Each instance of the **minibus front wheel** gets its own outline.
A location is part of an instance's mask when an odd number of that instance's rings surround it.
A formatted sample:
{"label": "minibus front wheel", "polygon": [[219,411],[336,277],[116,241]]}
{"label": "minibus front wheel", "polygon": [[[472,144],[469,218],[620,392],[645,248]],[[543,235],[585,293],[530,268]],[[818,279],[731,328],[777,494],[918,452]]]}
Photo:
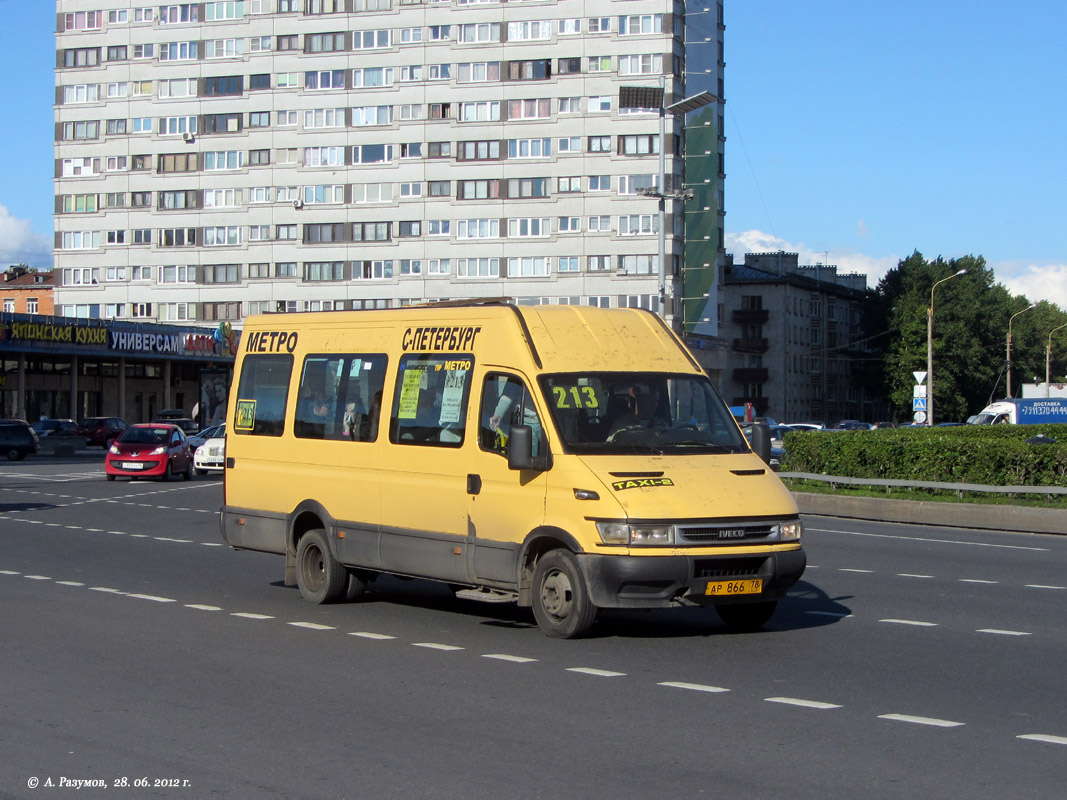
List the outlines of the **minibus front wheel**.
{"label": "minibus front wheel", "polygon": [[337,601],[346,591],[348,582],[348,573],[344,566],[334,558],[322,529],[313,529],[305,532],[297,544],[297,583],[302,596],[311,603],[320,604]]}
{"label": "minibus front wheel", "polygon": [[596,607],[592,602],[574,555],[567,550],[555,549],[544,554],[538,559],[533,576],[532,606],[536,621],[545,634],[554,638],[579,638],[587,634],[595,621]]}

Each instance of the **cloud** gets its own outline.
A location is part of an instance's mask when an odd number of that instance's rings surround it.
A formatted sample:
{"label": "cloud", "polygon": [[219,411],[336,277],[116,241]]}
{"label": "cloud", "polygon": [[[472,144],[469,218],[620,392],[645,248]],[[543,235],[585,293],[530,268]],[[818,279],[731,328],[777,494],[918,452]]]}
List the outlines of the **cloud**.
{"label": "cloud", "polygon": [[784,251],[798,254],[798,260],[801,265],[809,265],[819,263],[837,266],[839,274],[860,273],[867,276],[867,284],[869,288],[874,288],[878,281],[891,269],[897,266],[901,258],[895,255],[881,257],[871,256],[853,251],[820,251],[812,250],[802,242],[790,242],[757,230],[751,230],[742,232],[725,234],[726,251],[733,253],[738,261],[743,260],[744,253],[771,252]]}
{"label": "cloud", "polygon": [[15,218],[5,206],[0,205],[0,271],[13,264],[24,263],[39,269],[49,270],[53,267],[52,241],[50,236],[34,233],[31,229],[29,220]]}
{"label": "cloud", "polygon": [[1037,264],[1021,261],[991,263],[998,281],[1014,294],[1023,295],[1032,301],[1048,301],[1067,311],[1067,264]]}

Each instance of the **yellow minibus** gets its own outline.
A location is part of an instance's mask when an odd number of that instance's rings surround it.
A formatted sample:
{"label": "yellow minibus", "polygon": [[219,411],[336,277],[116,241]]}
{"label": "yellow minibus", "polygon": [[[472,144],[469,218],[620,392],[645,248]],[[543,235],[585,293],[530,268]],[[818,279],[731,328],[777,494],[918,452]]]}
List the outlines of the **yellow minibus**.
{"label": "yellow minibus", "polygon": [[524,306],[490,301],[389,310],[253,316],[244,326],[229,403],[221,533],[233,548],[284,555],[286,582],[315,604],[355,598],[380,574],[440,580],[469,597],[527,605],[548,636],[571,638],[589,633],[598,609],[713,606],[727,626],[749,629],[763,625],[806,566],[797,506],[777,477],[753,451],[697,361],[659,317],[647,311],[569,306]]}

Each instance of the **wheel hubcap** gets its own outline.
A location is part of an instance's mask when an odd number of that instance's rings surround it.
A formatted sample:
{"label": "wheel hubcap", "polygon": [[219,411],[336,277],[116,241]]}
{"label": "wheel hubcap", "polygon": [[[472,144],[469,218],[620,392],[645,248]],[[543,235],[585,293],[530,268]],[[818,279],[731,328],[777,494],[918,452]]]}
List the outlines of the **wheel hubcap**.
{"label": "wheel hubcap", "polygon": [[572,586],[567,576],[556,569],[547,575],[542,584],[541,591],[542,607],[552,616],[562,618],[568,616],[572,602]]}

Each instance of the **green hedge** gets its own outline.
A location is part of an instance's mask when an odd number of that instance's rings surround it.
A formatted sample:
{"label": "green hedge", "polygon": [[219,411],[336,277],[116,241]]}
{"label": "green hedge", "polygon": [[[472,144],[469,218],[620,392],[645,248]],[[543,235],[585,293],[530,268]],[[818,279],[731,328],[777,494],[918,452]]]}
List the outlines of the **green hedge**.
{"label": "green hedge", "polygon": [[[783,442],[787,456],[781,470],[861,478],[956,482],[1000,486],[1067,486],[1067,424],[1046,424],[884,429],[865,431],[821,431],[788,433]],[[1042,434],[1056,441],[1051,444],[1029,444],[1024,441]]]}

